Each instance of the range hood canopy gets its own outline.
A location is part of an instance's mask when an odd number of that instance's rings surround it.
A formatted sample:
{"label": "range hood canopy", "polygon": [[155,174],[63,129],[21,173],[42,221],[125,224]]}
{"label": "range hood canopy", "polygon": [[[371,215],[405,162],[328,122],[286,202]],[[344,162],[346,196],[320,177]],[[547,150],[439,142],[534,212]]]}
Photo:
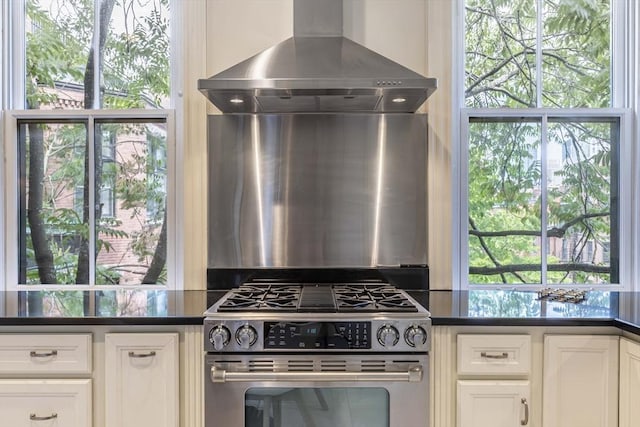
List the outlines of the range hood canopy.
{"label": "range hood canopy", "polygon": [[224,113],[341,112],[415,112],[437,87],[437,79],[427,78],[353,41],[342,36],[342,0],[294,0],[294,36],[209,78],[198,80],[198,89],[217,107]]}

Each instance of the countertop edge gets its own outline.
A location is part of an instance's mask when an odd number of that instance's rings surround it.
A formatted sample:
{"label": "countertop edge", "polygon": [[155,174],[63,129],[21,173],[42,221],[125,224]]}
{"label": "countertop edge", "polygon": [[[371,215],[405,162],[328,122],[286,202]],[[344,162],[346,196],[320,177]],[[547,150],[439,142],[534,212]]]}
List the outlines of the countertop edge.
{"label": "countertop edge", "polygon": [[[139,317],[131,316],[129,317],[25,317],[0,317],[0,326],[11,326],[15,327],[24,326],[108,326],[129,325],[152,326],[203,326],[204,316],[164,317]],[[432,317],[432,326],[485,326],[508,327],[516,326],[543,327],[616,327],[622,330],[640,335],[640,326],[630,322],[615,318],[591,318],[587,319],[571,318],[555,318],[551,319],[539,318],[494,318]]]}
{"label": "countertop edge", "polygon": [[[579,327],[606,326],[617,326],[618,319],[612,318],[517,318],[478,318],[456,317],[440,318],[442,317],[432,317],[432,326],[502,326],[506,327],[513,326],[575,326]],[[640,334],[640,326],[638,330]]]}
{"label": "countertop edge", "polygon": [[27,317],[10,317],[0,318],[0,327],[7,326],[31,326],[35,325],[44,326],[114,326],[122,325],[155,326],[201,326],[205,317],[139,317],[131,316],[129,317]]}

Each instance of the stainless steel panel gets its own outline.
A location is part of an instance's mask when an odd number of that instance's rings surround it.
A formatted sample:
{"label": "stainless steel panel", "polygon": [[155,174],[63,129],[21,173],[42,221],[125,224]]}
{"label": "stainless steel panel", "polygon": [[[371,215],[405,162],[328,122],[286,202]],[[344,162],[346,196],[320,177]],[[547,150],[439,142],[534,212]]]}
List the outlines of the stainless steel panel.
{"label": "stainless steel panel", "polygon": [[212,268],[241,267],[362,267],[427,263],[426,116],[413,114],[272,114],[268,115],[226,115],[209,117],[208,267]]}
{"label": "stainless steel panel", "polygon": [[343,2],[334,0],[293,0],[294,18],[294,36],[298,37],[313,36],[341,36],[343,32]]}

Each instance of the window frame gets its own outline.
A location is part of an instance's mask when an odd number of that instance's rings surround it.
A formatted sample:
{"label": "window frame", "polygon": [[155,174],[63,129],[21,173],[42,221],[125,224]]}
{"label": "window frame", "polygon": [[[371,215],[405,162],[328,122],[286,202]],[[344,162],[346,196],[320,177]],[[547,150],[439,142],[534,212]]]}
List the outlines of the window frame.
{"label": "window frame", "polygon": [[[633,238],[630,233],[621,232],[633,226],[632,197],[634,190],[633,182],[621,178],[631,176],[632,164],[627,160],[633,158],[634,152],[630,137],[631,133],[632,115],[629,109],[612,108],[608,109],[461,109],[460,120],[460,141],[464,145],[459,154],[459,187],[460,206],[457,226],[460,231],[459,239],[460,279],[461,290],[503,287],[522,289],[536,289],[549,286],[545,282],[538,284],[471,284],[468,279],[469,258],[468,253],[469,244],[468,221],[468,155],[469,125],[471,119],[499,118],[526,118],[541,122],[541,145],[547,144],[546,125],[549,118],[569,118],[582,119],[615,118],[620,119],[619,165],[618,195],[619,199],[619,226],[617,231],[619,239],[619,267],[620,283],[596,285],[592,284],[571,284],[571,288],[600,288],[608,290],[624,290],[633,281],[631,256],[633,247]],[[544,149],[541,160],[543,170],[541,181],[546,190],[546,158]],[[541,248],[541,270],[546,267],[546,235]],[[546,225],[546,210],[541,208],[543,230]],[[545,189],[543,195],[544,204],[548,203],[544,199]]]}
{"label": "window frame", "polygon": [[[638,131],[635,122],[638,100],[634,88],[638,87],[640,80],[635,73],[639,59],[636,53],[638,46],[633,35],[637,32],[640,21],[640,6],[629,0],[611,0],[611,108],[551,108],[541,107],[541,71],[537,71],[537,107],[528,109],[494,108],[466,108],[464,96],[465,78],[465,0],[457,0],[453,6],[458,31],[453,30],[452,57],[451,62],[454,70],[452,135],[453,141],[457,141],[452,148],[453,173],[452,184],[457,194],[453,201],[452,212],[455,219],[452,232],[453,243],[453,288],[462,290],[495,288],[540,289],[548,284],[470,284],[468,272],[469,263],[468,207],[468,130],[470,118],[531,117],[545,120],[550,117],[616,117],[620,119],[619,208],[619,269],[620,279],[618,284],[572,284],[573,288],[595,288],[605,290],[640,290],[640,285],[635,278],[640,269],[640,230],[633,220],[640,211],[640,187],[637,183],[640,176],[640,149],[638,145]],[[538,66],[541,56],[540,34],[542,30],[541,11],[542,0],[531,0],[536,2],[538,14],[536,49]],[[547,135],[543,135],[541,143],[545,143]],[[557,287],[568,287],[561,284]]]}
{"label": "window frame", "polygon": [[[27,290],[36,291],[40,289],[97,290],[111,288],[116,289],[133,288],[137,289],[172,290],[199,288],[198,284],[187,284],[184,278],[185,272],[191,272],[184,266],[184,204],[188,201],[182,191],[186,181],[184,174],[185,150],[182,144],[176,143],[179,135],[181,139],[199,137],[204,138],[204,127],[193,130],[185,125],[185,121],[194,122],[185,115],[185,108],[195,103],[206,104],[198,90],[191,90],[191,81],[197,76],[205,75],[205,64],[200,58],[185,54],[185,50],[191,53],[189,40],[196,38],[200,41],[206,25],[206,0],[197,0],[186,2],[179,0],[170,0],[170,86],[169,107],[164,110],[144,110],[142,114],[167,113],[167,150],[172,149],[167,154],[167,213],[168,217],[167,256],[167,281],[164,285],[19,285],[16,280],[18,270],[15,255],[7,253],[16,245],[11,235],[15,235],[14,224],[9,216],[15,214],[17,199],[0,198],[0,261],[3,267],[0,277],[0,310],[3,306],[3,290]],[[4,141],[0,142],[0,156],[5,167],[15,167],[15,157],[9,157],[16,147],[12,147],[6,135],[17,134],[17,129],[8,129],[12,114],[26,112],[18,109],[25,106],[24,94],[25,76],[24,64],[25,28],[25,0],[15,0],[0,4],[0,33],[2,38],[0,46],[0,75],[2,79],[0,90],[0,135],[4,135]],[[5,168],[0,170],[0,188],[13,194],[16,189],[6,178],[12,174]],[[90,113],[122,115],[125,110],[92,110]],[[188,86],[190,90],[185,91],[185,77],[189,77]],[[203,116],[197,120],[198,124],[205,122],[204,108]],[[73,113],[85,114],[88,110],[77,110]],[[190,22],[185,22],[190,18],[198,18]],[[8,266],[15,266],[10,272]],[[100,0],[94,0],[96,6]]]}
{"label": "window frame", "polygon": [[[176,241],[176,219],[178,215],[176,199],[176,163],[175,122],[173,110],[133,110],[13,110],[5,111],[4,130],[4,153],[6,157],[4,176],[6,190],[4,227],[5,231],[4,241],[6,242],[5,265],[15,268],[5,268],[5,278],[6,290],[65,289],[70,290],[120,289],[129,287],[137,289],[160,289],[173,290],[179,282],[176,267],[178,256]],[[165,120],[167,129],[167,283],[163,285],[154,284],[118,285],[75,284],[41,284],[33,285],[18,283],[18,268],[19,260],[18,245],[19,231],[17,226],[19,213],[19,173],[17,160],[18,156],[18,124],[20,120],[45,121],[72,121],[87,122],[87,134],[89,150],[93,151],[95,123],[105,120],[128,122],[126,121]],[[90,281],[95,282],[96,261],[94,257],[89,257]],[[89,252],[95,253],[95,234],[90,232]],[[90,192],[89,206],[94,205],[94,192]],[[93,175],[94,162],[89,162],[90,175]]]}

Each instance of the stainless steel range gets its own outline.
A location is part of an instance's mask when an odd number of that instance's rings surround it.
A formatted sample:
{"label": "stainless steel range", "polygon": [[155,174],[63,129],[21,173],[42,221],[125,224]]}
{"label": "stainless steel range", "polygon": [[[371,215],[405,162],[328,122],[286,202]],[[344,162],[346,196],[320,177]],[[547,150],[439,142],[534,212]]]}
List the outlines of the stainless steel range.
{"label": "stainless steel range", "polygon": [[428,368],[431,323],[428,311],[402,290],[385,283],[248,283],[230,291],[206,312],[204,331],[206,356],[206,426],[242,426],[303,427],[342,426],[392,427],[428,425]]}
{"label": "stainless steel range", "polygon": [[[428,312],[405,292],[407,281],[387,278],[383,269],[403,277],[412,267],[427,270],[427,116],[416,112],[437,87],[436,79],[423,76],[343,36],[343,3],[337,0],[293,0],[294,36],[198,83],[198,88],[224,114],[208,116],[208,273],[229,274],[232,283],[207,289],[233,289],[205,313],[205,427],[420,427],[429,425],[429,378],[430,317]],[[329,281],[319,279],[331,269],[343,270]],[[237,270],[263,276],[240,280]],[[366,277],[353,278],[353,270],[364,271]],[[429,288],[424,280],[417,289]]]}

